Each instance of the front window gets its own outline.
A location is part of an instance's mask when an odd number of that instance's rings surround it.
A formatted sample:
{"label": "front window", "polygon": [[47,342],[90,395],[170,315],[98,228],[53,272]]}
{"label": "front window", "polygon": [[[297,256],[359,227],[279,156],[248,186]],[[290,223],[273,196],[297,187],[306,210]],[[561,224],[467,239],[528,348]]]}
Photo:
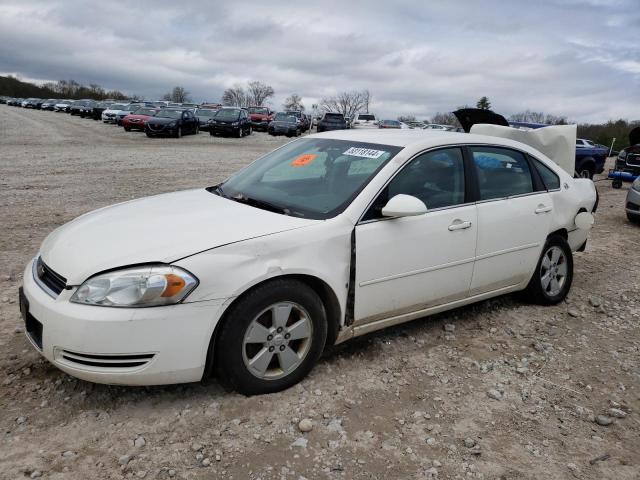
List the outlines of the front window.
{"label": "front window", "polygon": [[227,121],[238,120],[240,115],[240,109],[220,109],[214,117],[217,120]]}
{"label": "front window", "polygon": [[530,193],[534,191],[531,173],[526,159],[522,153],[502,148],[484,147],[470,147],[477,173],[481,200],[488,200]]}
{"label": "front window", "polygon": [[153,116],[156,114],[156,110],[152,109],[145,108],[141,108],[137,110],[136,110],[135,114],[138,115],[142,115]]}
{"label": "front window", "polygon": [[402,148],[395,146],[340,140],[315,138],[295,141],[261,158],[238,173],[212,191],[228,198],[259,207],[270,206],[267,209],[294,216],[316,219],[325,219],[333,217],[343,211],[366,185]]}
{"label": "front window", "polygon": [[201,117],[212,117],[214,116],[216,112],[212,110],[202,109],[198,109],[195,114],[196,116]]}

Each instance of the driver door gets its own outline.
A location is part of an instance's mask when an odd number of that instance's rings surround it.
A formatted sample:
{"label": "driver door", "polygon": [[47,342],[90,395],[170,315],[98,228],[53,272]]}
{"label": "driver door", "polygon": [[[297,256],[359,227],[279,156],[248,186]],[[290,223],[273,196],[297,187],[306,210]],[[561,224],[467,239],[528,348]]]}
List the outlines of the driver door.
{"label": "driver door", "polygon": [[[421,154],[406,165],[391,181],[379,195],[356,228],[356,275],[354,325],[358,326],[391,316],[399,315],[466,298],[469,293],[474,264],[477,228],[477,208],[475,203],[466,203],[464,162],[461,148],[448,148]],[[426,214],[397,218],[386,218],[381,215],[381,208],[396,194],[412,195],[423,201],[428,210]]]}

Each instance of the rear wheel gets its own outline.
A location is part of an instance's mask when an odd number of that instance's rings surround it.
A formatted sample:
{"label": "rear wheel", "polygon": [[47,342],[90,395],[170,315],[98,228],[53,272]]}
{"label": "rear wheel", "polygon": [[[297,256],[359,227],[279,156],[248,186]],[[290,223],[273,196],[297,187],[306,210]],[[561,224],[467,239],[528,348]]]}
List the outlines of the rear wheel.
{"label": "rear wheel", "polygon": [[593,177],[595,173],[595,166],[592,164],[588,163],[581,166],[580,167],[577,173],[579,178],[584,178],[593,179]]}
{"label": "rear wheel", "polygon": [[524,292],[525,297],[535,303],[546,305],[556,304],[564,300],[571,287],[573,275],[573,260],[570,246],[564,238],[558,235],[552,235],[547,239],[535,271],[529,283]]}
{"label": "rear wheel", "polygon": [[259,286],[244,296],[227,314],[216,342],[215,361],[222,378],[227,380],[235,390],[247,395],[270,393],[286,389],[299,382],[312,368],[318,359],[324,347],[327,334],[327,321],[324,307],[318,295],[307,284],[291,279],[276,279]]}

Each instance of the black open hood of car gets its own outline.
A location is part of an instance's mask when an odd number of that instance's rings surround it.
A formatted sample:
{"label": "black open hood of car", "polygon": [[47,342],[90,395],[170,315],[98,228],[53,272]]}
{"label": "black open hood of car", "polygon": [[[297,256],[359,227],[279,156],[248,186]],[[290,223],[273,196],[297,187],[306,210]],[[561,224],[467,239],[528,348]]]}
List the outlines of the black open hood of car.
{"label": "black open hood of car", "polygon": [[630,131],[629,136],[630,145],[635,145],[640,144],[640,127],[636,127]]}
{"label": "black open hood of car", "polygon": [[464,108],[453,112],[460,123],[464,131],[468,133],[474,124],[491,124],[505,126],[509,126],[507,120],[502,116],[490,110],[474,108]]}

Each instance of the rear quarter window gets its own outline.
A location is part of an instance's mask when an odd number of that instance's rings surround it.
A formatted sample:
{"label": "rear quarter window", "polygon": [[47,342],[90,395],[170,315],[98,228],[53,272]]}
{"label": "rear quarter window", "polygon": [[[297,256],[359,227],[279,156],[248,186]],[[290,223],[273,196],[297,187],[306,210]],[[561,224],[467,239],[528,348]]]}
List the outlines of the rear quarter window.
{"label": "rear quarter window", "polygon": [[560,180],[557,174],[550,168],[537,159],[530,157],[532,160],[535,167],[543,181],[547,190],[554,190],[560,188]]}

